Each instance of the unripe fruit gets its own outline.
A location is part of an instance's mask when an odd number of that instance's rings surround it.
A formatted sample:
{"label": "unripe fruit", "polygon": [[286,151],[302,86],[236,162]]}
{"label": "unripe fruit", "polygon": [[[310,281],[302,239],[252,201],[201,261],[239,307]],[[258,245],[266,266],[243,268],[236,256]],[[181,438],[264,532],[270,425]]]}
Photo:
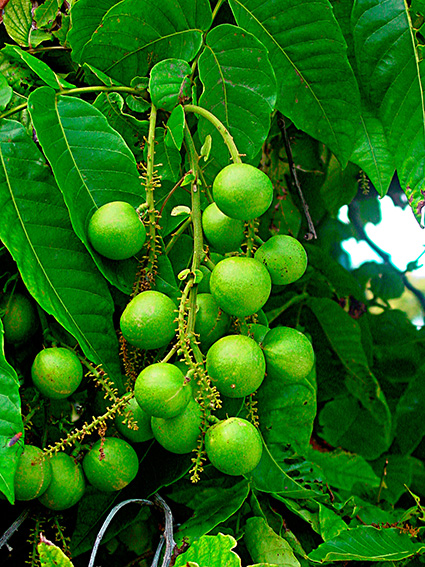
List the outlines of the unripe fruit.
{"label": "unripe fruit", "polygon": [[277,235],[272,237],[259,247],[255,253],[255,258],[264,264],[269,272],[271,277],[272,283],[280,285],[293,283],[303,275],[307,266],[307,255],[304,248],[300,242],[291,236],[285,235]]}
{"label": "unripe fruit", "polygon": [[169,297],[162,293],[150,290],[141,293],[132,299],[123,312],[120,321],[120,328],[125,339],[132,345],[145,350],[160,348],[167,345],[174,336],[176,327],[175,321],[176,315],[175,311],[176,307],[173,301]]}
{"label": "unripe fruit", "polygon": [[171,419],[165,419],[152,417],[152,428],[154,437],[166,450],[178,454],[182,454],[189,453],[196,448],[201,426],[202,414],[199,404],[192,398],[182,413]]}
{"label": "unripe fruit", "polygon": [[214,249],[223,254],[228,252],[237,251],[240,247],[244,240],[244,221],[228,217],[219,209],[215,203],[211,203],[204,211],[202,215],[202,225],[205,236],[208,242]]}
{"label": "unripe fruit", "polygon": [[216,203],[220,210],[228,216],[235,219],[248,220],[255,218],[263,214],[270,207],[273,197],[273,187],[271,182],[267,175],[262,171],[251,165],[242,163],[234,163],[223,168],[216,177],[213,183],[213,196]]}
{"label": "unripe fruit", "polygon": [[112,260],[122,260],[127,259],[136,254],[140,251],[144,244],[146,239],[146,230],[136,211],[129,203],[121,201],[114,201],[106,204],[102,206],[94,213],[89,222],[88,229],[88,237],[94,249],[100,254]]}
{"label": "unripe fruit", "polygon": [[214,298],[211,294],[198,294],[196,299],[197,309],[195,325],[195,333],[199,335],[199,339],[202,349],[206,351],[211,345],[226,333],[230,325],[230,316],[219,308]]}
{"label": "unripe fruit", "polygon": [[14,479],[14,485],[16,500],[26,501],[34,499],[40,496],[47,490],[52,478],[52,469],[50,459],[44,459],[42,450],[35,446],[29,445],[25,445],[23,454],[19,458]]}
{"label": "unripe fruit", "polygon": [[184,410],[192,396],[192,388],[188,385],[184,383],[184,376],[177,366],[167,363],[155,363],[145,368],[139,375],[136,381],[134,391],[137,402],[144,411],[154,417],[161,417],[165,419],[169,419],[178,415]]}
{"label": "unripe fruit", "polygon": [[211,462],[219,471],[229,475],[242,475],[247,474],[254,470],[260,461],[262,453],[262,442],[260,434],[253,424],[246,420],[237,417],[233,417],[222,421],[218,422],[207,430],[205,438],[205,447],[207,455]]}
{"label": "unripe fruit", "polygon": [[36,332],[38,326],[38,322],[35,309],[31,301],[25,296],[19,293],[5,294],[0,301],[0,314],[3,324],[5,341],[12,344],[18,344],[27,340]]}
{"label": "unripe fruit", "polygon": [[232,335],[223,337],[213,344],[207,353],[206,364],[208,374],[219,392],[226,396],[233,398],[243,397],[252,394],[261,384],[265,375],[266,363],[261,349],[253,339],[243,335]]}
{"label": "unripe fruit", "polygon": [[222,260],[213,270],[210,281],[210,286],[211,292],[218,305],[227,313],[240,317],[248,316],[257,312],[266,302],[269,297],[271,290],[271,281],[270,276],[266,268],[259,262],[253,258],[241,257],[233,257]]}
{"label": "unripe fruit", "polygon": [[[136,399],[132,398],[123,409],[122,414],[115,417],[115,425],[120,433],[132,442],[144,442],[153,438],[153,435],[151,425],[151,416],[144,411],[138,404]],[[127,423],[123,423],[127,413],[129,410],[132,414],[132,421],[138,426],[137,430],[129,428]]]}
{"label": "unripe fruit", "polygon": [[64,453],[59,453],[50,458],[52,470],[52,479],[47,489],[39,499],[42,504],[47,507],[54,510],[63,510],[69,508],[77,503],[83,495],[85,490],[85,481],[81,465],[75,463],[74,459]]}
{"label": "unripe fruit", "polygon": [[269,331],[263,341],[263,350],[266,361],[267,373],[270,377],[281,379],[282,383],[302,381],[309,375],[314,363],[314,352],[311,343],[305,335],[295,329],[287,327],[276,327]]}
{"label": "unripe fruit", "polygon": [[83,469],[89,482],[96,488],[102,491],[109,492],[120,490],[126,486],[136,477],[139,467],[139,461],[136,453],[132,447],[124,440],[112,437],[107,437],[102,440],[97,441],[83,459]]}
{"label": "unripe fruit", "polygon": [[34,384],[40,391],[43,395],[52,399],[63,399],[69,396],[77,389],[81,382],[83,377],[83,370],[82,365],[76,354],[71,350],[64,348],[46,348],[37,354],[33,363],[31,370],[31,374]]}

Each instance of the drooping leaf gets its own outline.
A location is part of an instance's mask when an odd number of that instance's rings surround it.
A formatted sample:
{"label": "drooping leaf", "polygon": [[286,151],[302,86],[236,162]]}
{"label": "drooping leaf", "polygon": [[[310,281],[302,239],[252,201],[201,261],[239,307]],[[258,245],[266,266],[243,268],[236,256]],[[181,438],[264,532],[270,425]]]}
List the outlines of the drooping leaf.
{"label": "drooping leaf", "polygon": [[343,531],[335,538],[320,545],[307,556],[309,560],[320,563],[335,561],[395,561],[407,558],[421,552],[425,549],[425,544],[413,540],[408,534],[402,533],[395,528],[380,529],[369,526],[361,526],[356,528]]}
{"label": "drooping leaf", "polygon": [[229,0],[238,25],[255,35],[268,50],[271,63],[275,71],[278,85],[277,108],[299,128],[326,144],[333,152],[344,167],[351,155],[360,112],[360,100],[357,83],[347,58],[345,41],[328,0],[320,0],[316,2],[289,0],[277,4],[272,0]]}
{"label": "drooping leaf", "polygon": [[87,228],[89,220],[97,208],[111,201],[125,201],[137,208],[144,200],[144,193],[136,166],[135,158],[120,135],[110,127],[106,118],[101,112],[85,101],[75,98],[63,96],[56,97],[54,91],[46,87],[41,87],[31,94],[29,100],[29,108],[40,143],[51,166],[70,212],[71,222],[77,235],[87,247],[100,270],[108,280],[127,294],[133,285],[137,262],[133,259],[121,261],[108,260],[95,252],[88,241]]}
{"label": "drooping leaf", "polygon": [[153,65],[161,60],[171,58],[191,61],[200,49],[203,31],[207,30],[211,23],[211,9],[208,0],[163,0],[160,5],[152,0],[123,0],[105,14],[102,21],[102,26],[97,29],[83,49],[80,60],[100,69],[112,77],[129,85],[132,78],[136,76],[145,76]]}
{"label": "drooping leaf", "polygon": [[50,172],[34,142],[27,136],[22,125],[15,121],[5,120],[0,123],[0,237],[14,258],[27,289],[45,311],[55,317],[63,327],[76,338],[85,356],[96,364],[102,364],[104,369],[119,388],[121,384],[121,374],[118,356],[118,343],[112,320],[114,305],[105,280],[99,272],[87,251],[75,234],[70,223],[68,210]]}
{"label": "drooping leaf", "polygon": [[409,384],[398,401],[395,413],[395,439],[400,450],[403,455],[407,455],[413,452],[420,442],[425,434],[425,386],[423,378],[425,370],[424,366],[421,366],[413,379]]}
{"label": "drooping leaf", "polygon": [[122,0],[80,0],[73,4],[71,11],[72,26],[68,35],[68,40],[72,49],[72,58],[79,63],[81,62],[81,53],[85,45],[91,38],[102,21],[103,16],[116,4]]}
{"label": "drooping leaf", "polygon": [[62,3],[61,0],[47,0],[34,10],[34,18],[38,28],[46,27],[54,21]]}
{"label": "drooping leaf", "polygon": [[[0,424],[0,490],[7,498],[10,503],[14,504],[15,500],[14,485],[14,478],[17,465],[18,459],[23,450],[22,446],[23,440],[23,436],[21,437],[22,441],[14,443],[15,435],[24,432],[21,411],[21,402],[19,392],[19,382],[17,374],[11,365],[7,362],[4,352],[4,340],[3,325],[0,318],[0,413],[1,417]],[[9,446],[11,440],[13,444]]]}
{"label": "drooping leaf", "polygon": [[204,535],[198,541],[194,542],[186,552],[178,556],[175,563],[175,567],[185,567],[193,562],[199,565],[199,567],[241,567],[241,561],[239,557],[233,550],[237,544],[236,540],[232,536],[220,534],[213,536]]}
{"label": "drooping leaf", "polygon": [[191,73],[191,67],[186,61],[177,59],[167,59],[159,62],[153,67],[150,74],[149,89],[153,104],[158,108],[168,111],[172,111],[177,104],[183,103],[186,99],[190,98],[191,88],[189,77]]}
{"label": "drooping leaf", "polygon": [[[204,88],[198,104],[207,109],[222,121],[233,137],[239,152],[246,155],[248,160],[254,158],[260,149],[268,133],[270,126],[270,115],[276,101],[276,83],[274,73],[263,45],[250,33],[229,24],[223,24],[210,31],[207,36],[207,44],[199,60],[199,72]],[[211,155],[220,167],[229,164],[229,152],[216,128],[204,118],[199,120],[199,131],[202,142],[208,135],[212,135],[212,146]]]}
{"label": "drooping leaf", "polygon": [[332,216],[336,217],[340,208],[344,205],[349,204],[357,194],[358,188],[357,176],[359,172],[358,167],[352,163],[348,163],[343,170],[340,164],[333,155],[328,166],[326,178],[320,190],[321,195],[325,203],[328,210]]}
{"label": "drooping leaf", "polygon": [[184,132],[185,117],[183,107],[179,104],[172,112],[167,122],[166,127],[166,134],[164,140],[167,147],[174,148],[180,150],[183,142]]}
{"label": "drooping leaf", "polygon": [[4,110],[9,103],[11,99],[12,98],[13,90],[9,85],[5,76],[1,73],[0,74],[0,110]]}
{"label": "drooping leaf", "polygon": [[29,53],[16,46],[8,45],[1,51],[9,58],[21,61],[26,65],[48,85],[54,89],[58,90],[59,89],[72,88],[75,86],[53,72],[46,63],[38,59]]}
{"label": "drooping leaf", "polygon": [[425,114],[423,82],[423,66],[416,51],[414,34],[408,14],[407,4],[402,0],[384,3],[379,0],[355,0],[352,14],[352,25],[356,59],[360,82],[369,102],[378,109],[378,115],[384,127],[389,148],[393,156],[399,179],[415,215],[420,223],[424,200],[423,191],[425,187]]}
{"label": "drooping leaf", "polygon": [[293,552],[291,547],[287,541],[274,532],[263,517],[252,517],[246,522],[244,540],[253,561],[258,562],[270,563],[277,566],[300,567],[300,564]]}

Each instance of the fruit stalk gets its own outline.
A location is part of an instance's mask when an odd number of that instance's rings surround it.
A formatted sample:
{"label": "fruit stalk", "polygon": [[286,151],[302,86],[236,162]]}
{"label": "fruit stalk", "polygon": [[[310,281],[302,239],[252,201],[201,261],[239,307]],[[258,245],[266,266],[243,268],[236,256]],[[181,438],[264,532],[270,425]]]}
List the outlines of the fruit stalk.
{"label": "fruit stalk", "polygon": [[154,191],[157,182],[154,178],[154,156],[155,152],[154,148],[155,142],[155,132],[157,112],[156,108],[152,103],[149,121],[149,129],[147,143],[148,150],[147,154],[146,175],[145,179],[146,201],[148,206],[149,242],[148,264],[146,270],[148,274],[152,272],[154,268],[156,257],[156,228],[157,216],[155,208]]}

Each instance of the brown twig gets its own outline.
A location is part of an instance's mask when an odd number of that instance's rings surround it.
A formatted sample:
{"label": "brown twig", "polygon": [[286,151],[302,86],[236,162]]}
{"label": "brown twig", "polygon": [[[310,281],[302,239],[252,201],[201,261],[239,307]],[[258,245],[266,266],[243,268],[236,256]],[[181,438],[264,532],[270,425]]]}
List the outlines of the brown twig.
{"label": "brown twig", "polygon": [[309,231],[305,236],[305,240],[317,239],[317,236],[313,222],[310,214],[308,205],[304,197],[298,178],[295,164],[293,158],[291,146],[288,134],[287,133],[284,116],[280,113],[278,115],[278,124],[284,138],[284,142],[290,170],[292,186],[296,189],[299,195],[307,222]]}

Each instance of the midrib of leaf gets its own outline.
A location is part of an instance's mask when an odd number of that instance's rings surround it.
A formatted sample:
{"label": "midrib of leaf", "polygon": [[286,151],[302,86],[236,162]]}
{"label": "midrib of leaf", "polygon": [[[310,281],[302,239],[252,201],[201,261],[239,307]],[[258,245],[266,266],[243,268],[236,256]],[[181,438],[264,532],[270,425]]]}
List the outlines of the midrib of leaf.
{"label": "midrib of leaf", "polygon": [[229,126],[228,107],[227,86],[226,88],[225,79],[222,70],[217,57],[215,53],[211,47],[207,45],[206,48],[210,50],[215,61],[221,78],[222,79],[223,89],[223,94],[225,105],[224,103],[225,113],[225,122],[227,126]]}
{"label": "midrib of leaf", "polygon": [[360,118],[363,129],[370,149],[370,153],[372,156],[373,162],[375,166],[375,168],[377,172],[377,176],[380,180],[381,179],[380,170],[378,162],[376,158],[376,154],[367,129],[366,125],[364,121],[363,114],[360,114]]}
{"label": "midrib of leaf", "polygon": [[[7,170],[5,165],[3,153],[0,145],[0,158],[9,191],[10,197],[12,201],[21,226],[26,238],[28,244],[40,269],[54,294],[73,323],[81,336],[85,338],[85,335],[67,308],[58,294],[45,269],[32,243],[24,223],[15,199]],[[102,360],[102,357],[98,355],[97,351],[93,346],[91,342],[87,342],[94,353],[98,356],[98,360]]]}
{"label": "midrib of leaf", "polygon": [[329,128],[333,135],[336,146],[339,147],[338,141],[331,123],[325,110],[319,99],[317,97],[311,87],[309,82],[305,78],[301,71],[297,68],[285,51],[268,31],[256,17],[238,0],[233,1],[238,4],[252,17],[268,36],[271,40],[277,47],[285,57],[294,69],[297,74],[303,79],[313,97],[316,101],[323,113],[324,118],[328,124]]}
{"label": "midrib of leaf", "polygon": [[[180,34],[185,34],[189,32],[197,31],[202,34],[202,30],[196,28],[186,29],[188,30],[177,31],[171,34],[165,35],[150,42],[145,44],[137,49],[126,54],[120,59],[115,62],[110,66],[105,69],[105,72],[112,70],[115,66],[120,64],[128,58],[147,48],[154,45],[158,42],[162,41],[162,40],[176,36]],[[158,30],[153,30],[156,31]]]}

